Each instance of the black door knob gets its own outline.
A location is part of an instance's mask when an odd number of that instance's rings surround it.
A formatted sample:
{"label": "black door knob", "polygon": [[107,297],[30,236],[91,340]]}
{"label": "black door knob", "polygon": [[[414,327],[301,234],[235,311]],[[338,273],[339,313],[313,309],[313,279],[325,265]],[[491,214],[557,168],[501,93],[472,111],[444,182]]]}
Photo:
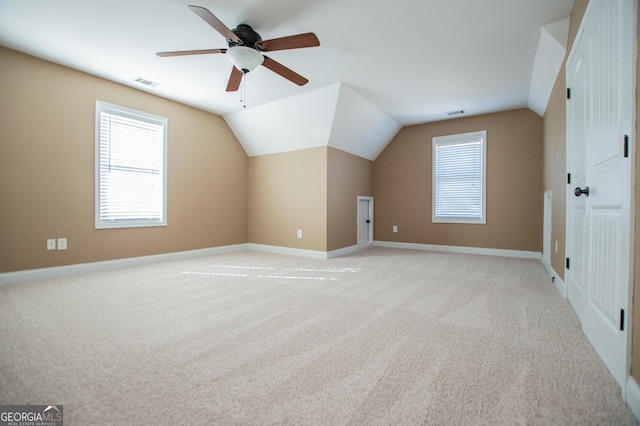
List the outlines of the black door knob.
{"label": "black door knob", "polygon": [[369,221],[367,218],[366,223],[370,223],[370,219]]}
{"label": "black door knob", "polygon": [[577,197],[584,194],[586,198],[587,197],[589,196],[589,188],[588,186],[583,189],[579,187],[576,187],[574,191],[574,195]]}

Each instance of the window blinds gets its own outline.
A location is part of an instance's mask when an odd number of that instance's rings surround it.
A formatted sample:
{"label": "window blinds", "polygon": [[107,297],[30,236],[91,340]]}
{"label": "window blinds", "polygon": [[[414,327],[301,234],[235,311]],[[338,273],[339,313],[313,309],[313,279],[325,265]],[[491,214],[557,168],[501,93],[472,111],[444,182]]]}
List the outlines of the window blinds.
{"label": "window blinds", "polygon": [[98,107],[97,118],[99,129],[98,133],[97,186],[98,193],[97,206],[97,227],[149,226],[165,224],[165,135],[166,119],[135,112],[125,109],[100,103]]}
{"label": "window blinds", "polygon": [[434,138],[433,144],[434,166],[433,180],[434,202],[434,221],[452,221],[484,222],[484,138],[482,134],[470,134],[457,137],[448,137]]}

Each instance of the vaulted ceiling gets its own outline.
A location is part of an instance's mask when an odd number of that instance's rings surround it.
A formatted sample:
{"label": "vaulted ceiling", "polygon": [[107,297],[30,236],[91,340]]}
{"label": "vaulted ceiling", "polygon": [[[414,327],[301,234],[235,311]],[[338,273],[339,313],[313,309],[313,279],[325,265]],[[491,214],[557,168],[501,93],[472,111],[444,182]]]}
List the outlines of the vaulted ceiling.
{"label": "vaulted ceiling", "polygon": [[[463,116],[527,107],[542,115],[565,51],[569,17],[574,0],[346,0],[202,0],[195,4],[207,8],[231,29],[242,23],[250,24],[265,40],[313,31],[321,42],[319,47],[271,52],[268,56],[309,79],[309,83],[299,87],[262,66],[246,75],[243,91],[224,92],[232,65],[226,56],[218,54],[161,58],[155,55],[157,51],[226,48],[226,39],[186,6],[192,3],[182,0],[114,0],[104,1],[68,0],[0,0],[0,44],[32,55],[209,111],[223,116],[250,156],[322,145],[333,146],[373,160],[402,126],[446,119],[451,111],[464,111]],[[136,81],[136,76],[157,83],[153,88]]]}

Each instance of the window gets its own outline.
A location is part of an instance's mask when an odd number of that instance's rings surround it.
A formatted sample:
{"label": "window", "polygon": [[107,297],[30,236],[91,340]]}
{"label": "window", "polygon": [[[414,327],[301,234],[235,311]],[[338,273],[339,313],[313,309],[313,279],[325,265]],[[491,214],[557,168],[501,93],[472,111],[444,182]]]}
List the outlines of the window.
{"label": "window", "polygon": [[486,131],[436,137],[432,138],[433,164],[433,222],[456,223],[473,223],[486,224],[485,208],[486,188]]}
{"label": "window", "polygon": [[166,149],[167,119],[103,102],[97,100],[96,105],[96,228],[112,228],[158,226],[166,226]]}

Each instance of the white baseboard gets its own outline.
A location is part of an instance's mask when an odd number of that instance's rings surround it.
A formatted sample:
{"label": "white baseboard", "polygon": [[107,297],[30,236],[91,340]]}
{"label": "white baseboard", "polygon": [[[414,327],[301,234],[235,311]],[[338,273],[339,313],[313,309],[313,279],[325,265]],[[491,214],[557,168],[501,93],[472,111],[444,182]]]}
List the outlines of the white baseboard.
{"label": "white baseboard", "polygon": [[567,292],[566,285],[564,282],[550,264],[543,260],[542,259],[542,263],[545,267],[550,275],[551,275],[552,279],[561,295],[565,298],[567,297]]}
{"label": "white baseboard", "polygon": [[629,376],[626,383],[626,402],[638,421],[640,421],[640,387],[632,376]]}
{"label": "white baseboard", "polygon": [[375,241],[374,246],[391,248],[412,249],[431,251],[466,254],[488,255],[493,256],[531,259],[540,260],[542,255],[540,252],[513,250],[486,248],[455,246],[433,245],[427,244],[379,241]]}
{"label": "white baseboard", "polygon": [[249,243],[245,246],[249,250],[278,254],[298,256],[319,259],[328,259],[328,253],[323,251],[310,250],[306,249],[300,249],[287,247],[267,245],[261,244]]}
{"label": "white baseboard", "polygon": [[373,244],[362,244],[360,245],[356,245],[334,250],[327,252],[327,259],[330,259],[339,257],[354,253],[369,247],[373,246]]}
{"label": "white baseboard", "polygon": [[358,245],[351,246],[338,249],[327,252],[313,250],[292,248],[287,247],[248,243],[247,245],[247,249],[257,251],[278,254],[290,255],[304,257],[319,259],[328,259],[335,258],[357,252],[365,248],[372,246],[372,244]]}
{"label": "white baseboard", "polygon": [[395,248],[414,249],[457,253],[486,255],[521,258],[540,259],[541,254],[537,252],[450,246],[442,246],[422,244],[376,241],[372,244],[365,244],[346,247],[328,252],[268,245],[249,243],[170,253],[79,264],[52,267],[4,273],[0,273],[0,285],[62,277],[144,265],[158,262],[180,260],[244,250],[252,250],[262,252],[298,256],[319,259],[330,259],[353,253],[372,246]]}
{"label": "white baseboard", "polygon": [[246,244],[233,245],[201,249],[161,254],[87,263],[60,266],[28,270],[4,273],[0,273],[0,285],[63,277],[81,274],[91,273],[122,268],[137,266],[167,261],[181,260],[186,259],[220,254],[248,249]]}

